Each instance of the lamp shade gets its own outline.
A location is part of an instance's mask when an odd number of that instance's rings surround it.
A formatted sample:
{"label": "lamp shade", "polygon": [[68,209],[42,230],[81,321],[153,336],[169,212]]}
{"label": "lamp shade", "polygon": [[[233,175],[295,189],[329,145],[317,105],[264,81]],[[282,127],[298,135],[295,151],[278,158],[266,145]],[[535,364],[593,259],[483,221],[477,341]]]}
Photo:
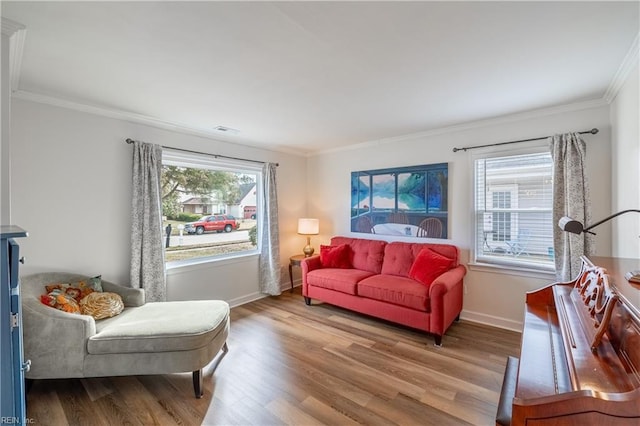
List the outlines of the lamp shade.
{"label": "lamp shade", "polygon": [[567,216],[563,216],[559,221],[558,225],[563,231],[572,233],[577,234],[581,234],[585,228],[582,223]]}
{"label": "lamp shade", "polygon": [[319,220],[312,218],[300,218],[298,221],[298,234],[305,235],[315,235],[319,234]]}

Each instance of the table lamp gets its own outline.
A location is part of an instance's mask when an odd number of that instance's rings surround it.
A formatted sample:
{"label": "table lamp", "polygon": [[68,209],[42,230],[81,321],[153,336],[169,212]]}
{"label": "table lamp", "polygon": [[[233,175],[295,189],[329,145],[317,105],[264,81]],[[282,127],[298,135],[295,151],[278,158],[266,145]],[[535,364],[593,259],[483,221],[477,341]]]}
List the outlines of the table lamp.
{"label": "table lamp", "polygon": [[315,235],[319,234],[319,220],[312,218],[300,218],[298,221],[298,234],[307,236],[307,244],[303,250],[305,257],[310,257],[314,252],[314,248],[310,244],[310,235]]}

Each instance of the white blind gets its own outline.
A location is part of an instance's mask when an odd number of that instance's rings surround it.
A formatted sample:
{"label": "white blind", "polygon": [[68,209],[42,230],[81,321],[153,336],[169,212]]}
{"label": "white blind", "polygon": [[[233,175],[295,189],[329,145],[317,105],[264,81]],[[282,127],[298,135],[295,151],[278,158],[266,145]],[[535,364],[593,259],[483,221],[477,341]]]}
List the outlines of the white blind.
{"label": "white blind", "polygon": [[549,152],[534,153],[475,159],[475,262],[497,264],[547,270],[553,270],[552,175],[552,160]]}

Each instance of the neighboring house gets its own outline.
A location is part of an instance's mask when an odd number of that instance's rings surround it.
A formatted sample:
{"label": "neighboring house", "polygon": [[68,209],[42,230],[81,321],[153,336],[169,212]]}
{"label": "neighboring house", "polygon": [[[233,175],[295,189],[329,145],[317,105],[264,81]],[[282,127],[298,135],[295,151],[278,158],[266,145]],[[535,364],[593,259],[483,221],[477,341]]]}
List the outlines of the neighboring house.
{"label": "neighboring house", "polygon": [[210,198],[198,197],[190,197],[181,202],[183,212],[206,215],[207,214],[230,214],[237,218],[251,218],[251,216],[256,214],[256,183],[240,184],[240,194],[235,203],[227,205],[215,202],[217,197],[213,193]]}
{"label": "neighboring house", "polygon": [[226,205],[226,213],[232,215],[237,218],[251,218],[251,215],[254,215],[256,211],[256,184],[254,183],[239,184],[240,193],[235,203]]}
{"label": "neighboring house", "polygon": [[242,214],[237,216],[247,219],[255,218],[256,212],[257,201],[256,192],[256,183],[251,183],[249,184],[244,184],[240,186],[241,194],[240,196],[239,209]]}
{"label": "neighboring house", "polygon": [[518,255],[524,253],[535,256],[550,256],[553,249],[552,210],[539,207],[552,205],[552,165],[550,156],[542,154],[531,156],[520,156],[482,160],[482,165],[477,172],[481,176],[478,180],[477,190],[487,198],[480,201],[478,207],[485,212],[481,218],[484,237],[484,248],[492,252],[513,250],[513,244],[518,243]]}
{"label": "neighboring house", "polygon": [[204,215],[213,213],[213,204],[211,199],[204,199],[200,197],[191,197],[186,200],[182,202],[182,211],[186,213],[200,214]]}

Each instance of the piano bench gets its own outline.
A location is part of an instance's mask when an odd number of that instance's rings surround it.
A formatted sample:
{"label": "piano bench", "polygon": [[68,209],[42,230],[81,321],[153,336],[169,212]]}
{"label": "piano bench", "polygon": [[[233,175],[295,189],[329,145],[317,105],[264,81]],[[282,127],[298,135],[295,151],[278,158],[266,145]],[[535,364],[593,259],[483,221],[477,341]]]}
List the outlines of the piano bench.
{"label": "piano bench", "polygon": [[515,357],[509,356],[507,361],[499,402],[496,417],[496,426],[510,426],[511,424],[513,399],[515,395],[519,364],[519,359]]}

